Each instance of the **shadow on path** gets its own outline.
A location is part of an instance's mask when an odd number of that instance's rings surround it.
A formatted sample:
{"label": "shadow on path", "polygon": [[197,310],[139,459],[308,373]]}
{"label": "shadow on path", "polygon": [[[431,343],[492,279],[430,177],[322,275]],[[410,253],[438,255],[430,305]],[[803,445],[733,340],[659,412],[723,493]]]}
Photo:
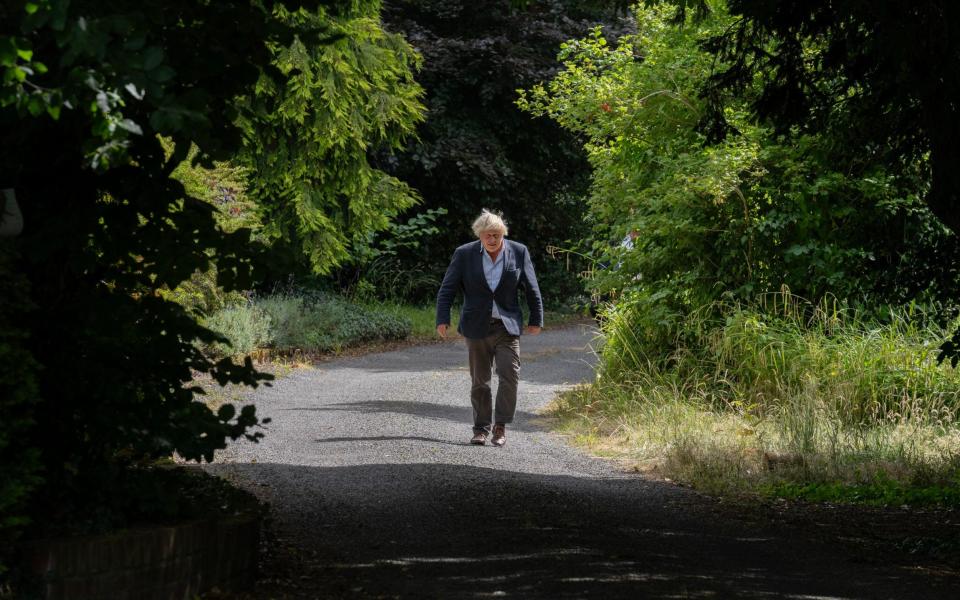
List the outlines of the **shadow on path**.
{"label": "shadow on path", "polygon": [[432,438],[416,436],[367,436],[365,437],[341,437],[319,438],[313,441],[317,443],[370,442],[416,441],[457,446],[470,446],[469,441],[457,442]]}
{"label": "shadow on path", "polygon": [[[448,421],[468,428],[473,421],[473,414],[467,398],[465,406],[456,406],[428,402],[376,400],[338,403],[319,406],[285,408],[280,410],[291,411],[318,412],[331,412],[344,411],[365,414],[394,413]],[[535,413],[517,410],[515,414],[515,422],[508,428],[519,431],[532,431],[537,429],[530,421],[539,417]]]}
{"label": "shadow on path", "polygon": [[769,527],[761,531],[727,519],[696,494],[662,483],[630,478],[532,474],[451,464],[373,464],[337,467],[310,467],[279,464],[236,464],[208,466],[211,471],[256,483],[276,508],[278,535],[312,550],[312,562],[297,567],[303,578],[302,597],[357,598],[405,597],[432,598],[956,598],[955,578],[907,571],[892,563],[869,564],[807,539],[803,531]]}

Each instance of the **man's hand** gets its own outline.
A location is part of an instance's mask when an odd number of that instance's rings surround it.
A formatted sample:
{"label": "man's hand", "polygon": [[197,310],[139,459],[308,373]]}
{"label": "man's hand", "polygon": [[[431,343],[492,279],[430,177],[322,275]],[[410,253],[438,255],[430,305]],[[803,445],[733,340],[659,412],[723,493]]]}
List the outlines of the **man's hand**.
{"label": "man's hand", "polygon": [[525,328],[525,333],[529,335],[538,335],[541,331],[542,327],[529,325]]}
{"label": "man's hand", "polygon": [[439,324],[436,329],[437,332],[440,338],[446,338],[446,334],[448,325],[446,324]]}

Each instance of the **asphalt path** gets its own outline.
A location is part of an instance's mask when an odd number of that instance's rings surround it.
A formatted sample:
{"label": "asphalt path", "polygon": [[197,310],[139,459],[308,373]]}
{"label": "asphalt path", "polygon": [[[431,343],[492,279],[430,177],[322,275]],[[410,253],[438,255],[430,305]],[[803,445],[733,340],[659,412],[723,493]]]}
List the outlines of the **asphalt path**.
{"label": "asphalt path", "polygon": [[[471,416],[465,346],[461,340],[335,360],[295,372],[250,396],[260,415],[273,418],[261,443],[236,442],[207,468],[251,490],[271,505],[271,538],[297,551],[287,565],[285,597],[333,598],[959,598],[956,579],[856,556],[844,545],[795,525],[787,527],[734,516],[715,500],[669,483],[625,472],[612,462],[589,457],[549,431],[539,412],[563,389],[592,379],[594,330],[585,323],[521,338],[522,371],[516,423],[508,428],[505,448],[470,446]],[[255,594],[275,598],[279,587],[263,584]]]}

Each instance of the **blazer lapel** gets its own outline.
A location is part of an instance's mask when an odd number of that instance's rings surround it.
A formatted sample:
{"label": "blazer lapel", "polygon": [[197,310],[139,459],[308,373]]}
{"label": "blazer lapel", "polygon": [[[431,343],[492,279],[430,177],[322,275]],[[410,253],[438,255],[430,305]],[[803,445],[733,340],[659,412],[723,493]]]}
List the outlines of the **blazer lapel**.
{"label": "blazer lapel", "polygon": [[504,260],[503,267],[504,271],[516,269],[515,259],[512,247],[508,240],[504,239]]}
{"label": "blazer lapel", "polygon": [[[516,269],[515,262],[512,249],[508,241],[504,238],[503,243],[503,260],[501,274],[497,287],[498,289],[506,277],[504,277],[508,271]],[[495,289],[491,291],[495,291]]]}
{"label": "blazer lapel", "polygon": [[473,262],[475,266],[477,276],[485,287],[489,290],[489,285],[485,276],[484,261],[484,255],[486,251],[482,246],[482,242],[478,241],[477,244],[477,251],[474,251],[474,256],[476,257]]}

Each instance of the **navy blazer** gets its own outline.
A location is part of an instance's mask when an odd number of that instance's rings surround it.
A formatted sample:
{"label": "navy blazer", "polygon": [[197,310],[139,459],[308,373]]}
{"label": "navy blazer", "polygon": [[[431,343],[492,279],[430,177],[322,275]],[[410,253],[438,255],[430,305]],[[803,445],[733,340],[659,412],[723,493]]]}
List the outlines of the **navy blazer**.
{"label": "navy blazer", "polygon": [[449,324],[451,307],[458,289],[463,291],[464,301],[461,311],[458,331],[467,338],[480,339],[486,337],[492,311],[492,304],[495,299],[506,327],[522,333],[522,314],[519,303],[518,292],[519,286],[523,286],[530,311],[529,325],[543,327],[542,299],[528,248],[522,244],[504,238],[503,245],[504,260],[502,277],[496,289],[490,290],[484,272],[482,258],[483,249],[480,240],[462,245],[455,250],[437,295],[436,314],[436,325]]}

